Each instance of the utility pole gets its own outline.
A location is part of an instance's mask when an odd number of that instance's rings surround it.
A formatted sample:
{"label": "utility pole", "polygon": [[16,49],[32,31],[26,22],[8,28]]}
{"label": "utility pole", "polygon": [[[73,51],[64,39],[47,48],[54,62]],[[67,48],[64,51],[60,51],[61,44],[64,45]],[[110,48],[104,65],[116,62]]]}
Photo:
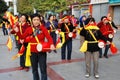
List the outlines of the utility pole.
{"label": "utility pole", "polygon": [[33,6],[33,10],[35,14],[37,12],[35,8]]}
{"label": "utility pole", "polygon": [[18,15],[17,10],[17,0],[13,0],[13,5],[14,11],[14,15]]}

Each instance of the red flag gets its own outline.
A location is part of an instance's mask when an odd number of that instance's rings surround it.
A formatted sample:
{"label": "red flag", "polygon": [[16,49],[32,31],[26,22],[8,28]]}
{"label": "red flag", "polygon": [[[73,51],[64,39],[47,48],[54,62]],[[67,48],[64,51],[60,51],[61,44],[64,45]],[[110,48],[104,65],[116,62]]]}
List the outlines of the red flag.
{"label": "red flag", "polygon": [[110,48],[110,49],[112,53],[112,54],[116,54],[118,50],[114,43],[111,43]]}
{"label": "red flag", "polygon": [[12,27],[13,27],[13,26],[18,20],[18,18],[16,17],[11,13],[7,11],[5,14],[5,15],[10,23]]}
{"label": "red flag", "polygon": [[23,54],[25,50],[25,47],[26,46],[22,45],[18,53],[19,55],[23,55]]}
{"label": "red flag", "polygon": [[10,21],[12,27],[13,29],[14,24],[14,20],[12,15],[10,15],[9,21]]}

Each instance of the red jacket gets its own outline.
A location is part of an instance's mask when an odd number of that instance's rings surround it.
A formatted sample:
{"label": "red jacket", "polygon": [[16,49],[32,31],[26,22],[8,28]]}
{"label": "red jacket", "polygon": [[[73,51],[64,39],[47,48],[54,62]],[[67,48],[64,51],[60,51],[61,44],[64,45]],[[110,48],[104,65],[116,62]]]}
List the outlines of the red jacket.
{"label": "red jacket", "polygon": [[96,25],[100,28],[101,33],[106,37],[108,38],[109,33],[110,34],[114,34],[114,31],[109,23],[105,24],[101,21],[101,22]]}
{"label": "red jacket", "polygon": [[[30,47],[32,48],[30,48],[31,52],[38,52],[36,48],[37,44],[35,45],[34,43],[38,43],[36,39],[33,35],[33,29],[34,28],[31,27],[27,28],[27,30],[22,34],[21,35],[19,31],[17,34],[20,38],[21,39],[23,39],[30,43],[31,43]],[[46,38],[48,43],[46,43],[49,45],[53,44],[53,42],[52,38],[48,32],[44,25],[43,25],[41,26],[40,27],[40,34],[37,34],[37,38],[38,38],[40,43],[44,43],[45,42],[45,38]],[[28,38],[29,38],[29,40],[25,40]],[[32,44],[33,43],[33,46]],[[45,44],[45,45],[46,45],[46,44]]]}

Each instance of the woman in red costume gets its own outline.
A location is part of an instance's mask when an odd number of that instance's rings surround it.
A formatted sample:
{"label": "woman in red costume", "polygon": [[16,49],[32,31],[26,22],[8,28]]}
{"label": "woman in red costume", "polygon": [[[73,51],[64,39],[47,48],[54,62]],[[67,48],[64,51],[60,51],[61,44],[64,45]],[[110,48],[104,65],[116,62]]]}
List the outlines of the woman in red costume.
{"label": "woman in red costume", "polygon": [[[104,15],[101,19],[101,23],[100,21],[97,25],[100,29],[100,30],[105,37],[106,37],[109,42],[112,42],[114,34],[114,29],[113,31],[112,27],[109,22],[108,18],[105,16]],[[110,47],[110,44],[106,44],[104,53],[104,57],[107,58],[108,58],[108,55],[107,54]],[[99,57],[102,58],[102,49],[100,49],[100,53]]]}
{"label": "woman in red costume", "polygon": [[[39,74],[38,71],[38,66],[40,66],[41,78],[41,80],[47,80],[47,64],[46,66],[47,52],[46,54],[47,49],[54,50],[55,50],[55,49],[52,38],[51,37],[44,25],[41,24],[40,17],[38,14],[33,14],[31,17],[32,25],[34,26],[32,26],[26,30],[24,34],[21,35],[18,29],[17,28],[17,27],[13,29],[17,32],[18,36],[19,34],[20,39],[24,41],[28,41],[27,54],[30,57],[27,57],[26,61],[26,65],[29,66],[31,65],[32,66],[33,80],[40,80]],[[30,62],[29,60],[29,63],[27,59],[30,59],[31,60],[31,64]],[[46,49],[42,48],[44,47],[47,46],[47,48]],[[47,40],[47,42],[45,42],[45,37]],[[46,43],[48,44],[43,44]]]}
{"label": "woman in red costume", "polygon": [[[30,68],[25,66],[26,52],[26,49],[28,44],[29,43],[24,41],[22,44],[21,41],[18,35],[15,35],[18,37],[17,44],[18,42],[17,48],[18,46],[18,50],[20,50],[23,44],[24,45],[25,49],[23,53],[24,54],[20,56],[20,70],[24,70],[23,69],[27,71],[30,70],[28,69]],[[26,29],[30,27],[30,25],[28,23],[28,16],[26,14],[22,14],[19,19],[19,22],[18,22],[13,26],[18,27],[19,30],[22,35],[26,30]],[[12,34],[16,34],[16,33],[13,29],[11,32]]]}

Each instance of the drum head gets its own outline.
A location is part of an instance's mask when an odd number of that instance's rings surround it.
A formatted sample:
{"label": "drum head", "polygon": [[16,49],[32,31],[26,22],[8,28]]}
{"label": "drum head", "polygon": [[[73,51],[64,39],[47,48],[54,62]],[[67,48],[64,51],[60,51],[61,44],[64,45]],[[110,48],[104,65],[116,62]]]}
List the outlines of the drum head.
{"label": "drum head", "polygon": [[73,35],[73,33],[71,32],[67,35],[70,37],[74,36]]}
{"label": "drum head", "polygon": [[60,31],[56,30],[55,33],[58,34],[59,32]]}
{"label": "drum head", "polygon": [[109,34],[108,36],[109,38],[113,38],[113,34]]}
{"label": "drum head", "polygon": [[103,43],[102,41],[98,43],[98,47],[100,48],[104,48],[105,45],[104,42]]}
{"label": "drum head", "polygon": [[37,51],[40,51],[38,52],[42,51],[42,44],[37,44],[36,49],[37,47]]}

